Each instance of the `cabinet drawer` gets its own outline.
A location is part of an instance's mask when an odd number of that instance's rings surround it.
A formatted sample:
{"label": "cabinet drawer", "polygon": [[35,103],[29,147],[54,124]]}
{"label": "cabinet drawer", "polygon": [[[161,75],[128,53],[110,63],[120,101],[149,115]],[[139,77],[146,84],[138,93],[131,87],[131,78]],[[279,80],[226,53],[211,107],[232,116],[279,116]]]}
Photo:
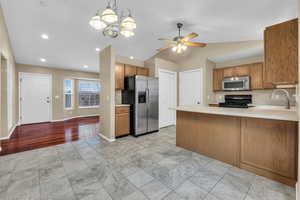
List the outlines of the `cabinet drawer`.
{"label": "cabinet drawer", "polygon": [[116,111],[115,112],[116,114],[129,113],[130,107],[131,106],[126,106],[122,107],[116,107]]}

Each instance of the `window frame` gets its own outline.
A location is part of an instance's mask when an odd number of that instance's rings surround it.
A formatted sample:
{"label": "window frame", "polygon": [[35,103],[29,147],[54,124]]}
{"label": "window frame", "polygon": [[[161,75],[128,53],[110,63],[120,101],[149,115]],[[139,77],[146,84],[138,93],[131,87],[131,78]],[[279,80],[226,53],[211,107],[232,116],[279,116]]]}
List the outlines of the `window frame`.
{"label": "window frame", "polygon": [[88,109],[99,108],[100,106],[100,85],[99,86],[99,92],[98,90],[99,96],[99,105],[91,106],[80,106],[80,83],[83,82],[92,82],[100,84],[100,83],[98,81],[90,80],[79,80],[78,82],[77,89],[78,93],[77,91],[78,101],[78,109]]}
{"label": "window frame", "polygon": [[[74,81],[75,83],[74,79],[66,78],[68,79],[64,79],[63,82],[63,104],[64,110],[73,110],[75,106],[74,105]],[[65,90],[65,84],[66,86],[65,82],[66,80],[70,80],[71,82],[71,107],[69,108],[66,107],[66,94],[70,94],[68,93],[66,93]]]}

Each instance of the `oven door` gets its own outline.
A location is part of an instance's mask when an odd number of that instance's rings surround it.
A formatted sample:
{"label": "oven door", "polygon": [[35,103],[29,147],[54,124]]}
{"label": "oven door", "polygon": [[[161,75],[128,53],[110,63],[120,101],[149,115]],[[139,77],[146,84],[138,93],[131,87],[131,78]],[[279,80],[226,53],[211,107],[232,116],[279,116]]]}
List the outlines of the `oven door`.
{"label": "oven door", "polygon": [[225,91],[241,91],[250,90],[250,84],[249,77],[233,77],[231,78],[227,78],[223,80],[222,89]]}

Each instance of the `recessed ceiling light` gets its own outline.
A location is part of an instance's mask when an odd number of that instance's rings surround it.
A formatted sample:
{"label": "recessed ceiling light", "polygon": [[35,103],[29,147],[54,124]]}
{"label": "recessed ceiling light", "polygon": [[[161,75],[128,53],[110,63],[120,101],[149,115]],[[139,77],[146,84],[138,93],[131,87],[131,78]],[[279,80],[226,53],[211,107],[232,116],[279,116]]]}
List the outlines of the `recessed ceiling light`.
{"label": "recessed ceiling light", "polygon": [[130,59],[133,60],[135,58],[132,56],[130,56]]}
{"label": "recessed ceiling light", "polygon": [[88,65],[85,65],[82,67],[87,68],[88,68]]}
{"label": "recessed ceiling light", "polygon": [[50,37],[46,34],[42,34],[41,37],[43,39],[48,40],[49,38]]}
{"label": "recessed ceiling light", "polygon": [[100,48],[98,48],[94,49],[98,52],[100,52]]}
{"label": "recessed ceiling light", "polygon": [[44,58],[40,58],[41,63],[42,62],[46,62],[46,59]]}

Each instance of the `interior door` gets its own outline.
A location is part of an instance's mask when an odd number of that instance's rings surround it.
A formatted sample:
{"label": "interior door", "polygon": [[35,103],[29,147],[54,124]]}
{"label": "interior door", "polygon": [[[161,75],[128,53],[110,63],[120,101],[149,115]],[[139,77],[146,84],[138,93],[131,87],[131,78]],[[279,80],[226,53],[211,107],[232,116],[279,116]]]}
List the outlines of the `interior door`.
{"label": "interior door", "polygon": [[176,72],[164,70],[160,69],[159,72],[159,126],[160,128],[168,126],[174,125],[176,121],[176,111],[169,108],[176,107],[177,105],[177,74]]}
{"label": "interior door", "polygon": [[199,69],[195,70],[180,72],[179,75],[179,101],[180,105],[188,105],[203,104],[203,74],[202,69]]}
{"label": "interior door", "polygon": [[21,73],[20,76],[20,116],[21,124],[26,124],[46,122],[51,121],[51,75],[45,74]]}

